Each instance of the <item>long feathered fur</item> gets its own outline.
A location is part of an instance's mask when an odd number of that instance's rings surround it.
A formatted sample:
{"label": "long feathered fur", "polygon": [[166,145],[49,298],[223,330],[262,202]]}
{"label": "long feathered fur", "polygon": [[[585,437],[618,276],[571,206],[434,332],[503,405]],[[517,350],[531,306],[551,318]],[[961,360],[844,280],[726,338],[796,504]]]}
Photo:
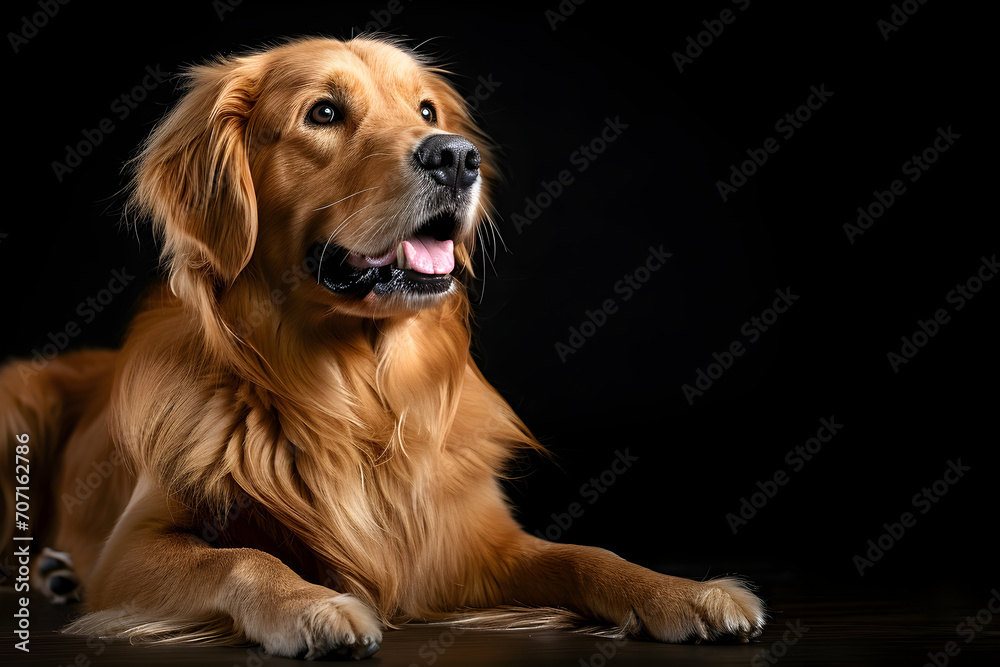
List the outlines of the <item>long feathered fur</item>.
{"label": "long feathered fur", "polygon": [[[183,96],[144,143],[135,161],[130,212],[150,218],[161,240],[165,285],[150,292],[119,353],[71,353],[29,383],[24,399],[13,401],[15,364],[0,379],[3,429],[36,432],[48,460],[65,462],[53,495],[63,499],[90,463],[105,460],[112,480],[96,489],[92,500],[65,503],[44,539],[72,556],[90,607],[68,632],[163,642],[259,642],[277,654],[316,657],[345,644],[360,658],[377,649],[381,627],[414,621],[455,623],[463,627],[572,627],[612,635],[646,633],[665,640],[760,632],[763,608],[742,582],[727,578],[703,584],[656,574],[599,549],[546,543],[517,527],[499,483],[520,455],[545,451],[471,359],[470,301],[460,281],[436,298],[344,300],[321,286],[309,245],[325,239],[367,255],[416,232],[407,226],[429,208],[413,168],[413,147],[435,132],[470,138],[482,158],[467,214],[457,215],[454,244],[460,272],[470,273],[472,250],[495,176],[491,146],[439,69],[384,40],[365,37],[346,43],[311,37],[193,67],[184,76]],[[340,127],[320,129],[303,124],[310,105],[329,98],[347,109]],[[428,127],[417,111],[432,103],[437,125]]]}
{"label": "long feathered fur", "polygon": [[[269,301],[268,283],[254,278],[262,270],[253,263],[258,218],[251,164],[287,128],[263,124],[252,112],[271,87],[281,85],[288,73],[274,70],[271,50],[190,68],[184,80],[182,101],[152,133],[137,159],[131,210],[153,219],[161,237],[170,293],[163,291],[133,325],[123,351],[110,428],[135,470],[163,481],[168,494],[190,507],[223,515],[245,493],[338,574],[342,587],[373,605],[388,623],[404,608],[408,617],[429,613],[430,607],[406,600],[407,583],[452,557],[434,535],[450,518],[428,516],[427,495],[468,492],[466,479],[480,479],[490,493],[496,476],[521,449],[541,451],[541,446],[470,361],[469,303],[462,289],[440,306],[403,319],[324,320],[325,338],[308,338],[281,319],[288,316],[275,307],[249,332],[238,326]],[[492,178],[487,140],[469,119],[459,98],[443,85],[438,93],[451,104],[456,129],[474,138],[484,158],[485,179]],[[434,467],[438,458],[428,454],[448,448],[458,469],[452,479]],[[412,562],[411,554],[427,552],[423,562]]]}

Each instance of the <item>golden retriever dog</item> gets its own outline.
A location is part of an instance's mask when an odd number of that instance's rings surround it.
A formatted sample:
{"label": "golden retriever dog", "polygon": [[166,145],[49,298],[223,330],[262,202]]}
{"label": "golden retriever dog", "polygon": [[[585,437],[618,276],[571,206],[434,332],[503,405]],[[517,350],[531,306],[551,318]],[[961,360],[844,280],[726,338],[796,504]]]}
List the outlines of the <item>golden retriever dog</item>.
{"label": "golden retriever dog", "polygon": [[148,294],[119,351],[79,351],[44,363],[11,361],[0,376],[0,429],[3,433],[4,548],[25,543],[12,541],[16,446],[30,463],[33,544],[42,551],[32,564],[33,584],[54,600],[80,597],[86,607],[67,632],[144,641],[252,642],[281,657],[370,656],[380,648],[384,630],[409,622],[452,622],[474,627],[566,627],[673,642],[723,638],[745,641],[759,634],[766,619],[761,601],[735,577],[700,582],[656,573],[599,548],[547,542],[518,526],[500,484],[515,457],[543,449],[478,369],[470,354],[470,311],[467,286],[477,234],[488,219],[490,191],[497,174],[489,144],[441,70],[393,41],[367,36],[346,41],[309,37],[191,67],[182,98],[155,128],[136,156],[127,213],[150,218],[161,241],[164,286]]}

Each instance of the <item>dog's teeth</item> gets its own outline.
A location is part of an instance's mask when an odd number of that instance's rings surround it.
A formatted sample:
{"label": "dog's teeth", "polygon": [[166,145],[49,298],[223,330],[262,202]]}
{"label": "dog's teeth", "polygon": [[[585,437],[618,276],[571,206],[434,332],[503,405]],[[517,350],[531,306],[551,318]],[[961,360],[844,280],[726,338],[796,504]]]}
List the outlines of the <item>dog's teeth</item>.
{"label": "dog's teeth", "polygon": [[396,248],[396,254],[397,268],[404,269],[410,269],[403,247],[403,243],[401,241]]}

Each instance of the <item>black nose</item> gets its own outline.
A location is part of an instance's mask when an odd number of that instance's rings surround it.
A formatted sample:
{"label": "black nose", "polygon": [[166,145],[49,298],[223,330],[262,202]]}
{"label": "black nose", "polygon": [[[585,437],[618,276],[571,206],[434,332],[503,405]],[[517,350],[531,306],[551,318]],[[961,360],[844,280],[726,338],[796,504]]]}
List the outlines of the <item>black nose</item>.
{"label": "black nose", "polygon": [[434,134],[422,141],[416,149],[414,155],[418,167],[426,172],[438,183],[458,191],[471,187],[479,177],[479,167],[481,163],[481,157],[478,150],[470,141],[459,135],[451,134]]}

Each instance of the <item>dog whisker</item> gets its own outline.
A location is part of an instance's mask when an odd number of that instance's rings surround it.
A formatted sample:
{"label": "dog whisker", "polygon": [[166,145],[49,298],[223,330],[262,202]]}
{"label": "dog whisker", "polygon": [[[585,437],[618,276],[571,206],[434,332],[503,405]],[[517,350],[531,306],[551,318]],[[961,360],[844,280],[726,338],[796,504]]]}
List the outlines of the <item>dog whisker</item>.
{"label": "dog whisker", "polygon": [[491,259],[495,260],[497,251],[499,247],[497,241],[499,238],[499,245],[502,245],[505,252],[510,252],[503,238],[499,228],[489,211],[480,203],[480,208],[483,212],[483,217],[489,230],[493,247],[493,254]]}
{"label": "dog whisker", "polygon": [[[367,205],[360,208],[342,221],[331,233],[324,245],[320,258],[324,257],[330,242],[336,234],[351,218],[367,208]],[[317,271],[317,284],[321,284],[320,278],[322,267],[322,261],[320,261]],[[342,260],[342,261],[346,260],[346,257]]]}
{"label": "dog whisker", "polygon": [[358,195],[368,191],[376,189],[379,186],[375,186],[358,191],[337,201],[330,204],[326,205],[313,209],[313,211],[317,211],[325,209],[335,205],[344,201],[350,198]]}
{"label": "dog whisker", "polygon": [[476,237],[480,239],[480,243],[483,248],[482,252],[483,256],[483,271],[482,286],[479,295],[479,302],[481,305],[485,297],[486,271],[486,265],[487,259],[485,247],[485,242],[482,238],[482,230],[479,228],[476,229]]}

